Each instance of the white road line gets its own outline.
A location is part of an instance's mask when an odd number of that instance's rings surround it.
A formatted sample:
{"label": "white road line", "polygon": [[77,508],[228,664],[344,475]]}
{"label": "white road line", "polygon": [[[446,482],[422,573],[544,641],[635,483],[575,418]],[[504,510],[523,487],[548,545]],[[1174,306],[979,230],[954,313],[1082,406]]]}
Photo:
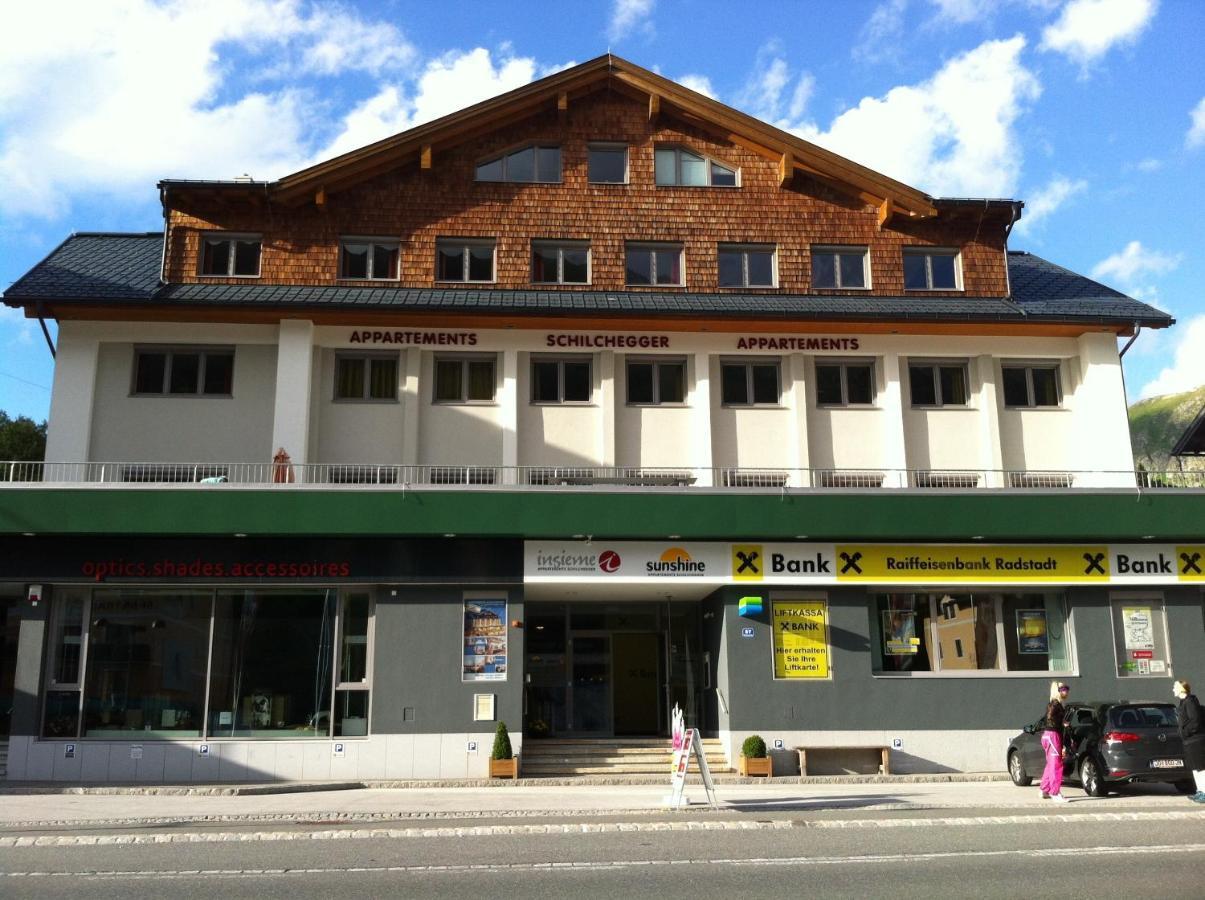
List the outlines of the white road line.
{"label": "white road line", "polygon": [[402,874],[531,873],[563,871],[611,871],[623,868],[714,865],[757,867],[883,864],[1012,857],[1032,858],[1110,855],[1147,855],[1192,853],[1205,851],[1205,844],[1176,844],[1172,845],[1078,847],[1052,849],[1002,850],[986,850],[814,857],[621,860],[601,862],[558,862],[405,866],[354,866],[332,867],[162,870],[35,871],[2,873],[7,878],[51,878],[55,877],[142,880],[240,876],[286,876],[332,874]]}

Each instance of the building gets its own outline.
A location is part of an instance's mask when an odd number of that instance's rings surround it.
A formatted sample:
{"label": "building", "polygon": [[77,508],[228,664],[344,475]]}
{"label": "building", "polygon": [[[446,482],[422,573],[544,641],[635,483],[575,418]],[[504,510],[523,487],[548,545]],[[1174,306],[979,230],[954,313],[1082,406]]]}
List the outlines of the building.
{"label": "building", "polygon": [[60,323],[46,464],[6,465],[0,485],[0,589],[16,634],[8,778],[125,781],[483,775],[496,720],[529,750],[551,737],[665,736],[674,705],[729,755],[754,731],[774,745],[886,743],[896,771],[1000,769],[1007,738],[1041,711],[1052,676],[1071,681],[1078,696],[1162,697],[1204,657],[1205,509],[1199,493],[1135,480],[1117,338],[1172,324],[1166,314],[1006,243],[1023,205],[1012,200],[934,198],[608,55],[272,183],[162,181],[163,233],[73,235],[5,293],[5,303]]}

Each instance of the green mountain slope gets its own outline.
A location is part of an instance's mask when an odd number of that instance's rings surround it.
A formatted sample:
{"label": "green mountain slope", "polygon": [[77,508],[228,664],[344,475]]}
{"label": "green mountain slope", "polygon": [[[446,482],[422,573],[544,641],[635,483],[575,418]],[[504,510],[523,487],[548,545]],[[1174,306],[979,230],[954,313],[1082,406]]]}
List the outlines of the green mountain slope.
{"label": "green mountain slope", "polygon": [[[1135,463],[1149,471],[1160,471],[1178,468],[1177,463],[1169,459],[1170,451],[1205,405],[1205,385],[1190,392],[1155,397],[1136,402],[1129,409],[1129,421],[1135,459]],[[1205,469],[1205,459],[1187,457],[1183,459],[1183,468]]]}

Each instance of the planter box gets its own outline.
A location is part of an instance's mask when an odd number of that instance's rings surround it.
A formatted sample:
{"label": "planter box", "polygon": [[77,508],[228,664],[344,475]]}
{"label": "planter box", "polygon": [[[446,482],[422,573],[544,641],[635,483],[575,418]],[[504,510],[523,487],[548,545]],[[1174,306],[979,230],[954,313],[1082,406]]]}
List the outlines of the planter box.
{"label": "planter box", "polygon": [[500,760],[492,759],[489,760],[489,777],[494,778],[508,778],[517,779],[519,768],[519,757],[515,756],[510,759],[504,759]]}
{"label": "planter box", "polygon": [[748,758],[741,755],[738,759],[738,771],[741,776],[752,777],[771,777],[773,773],[773,761],[771,757],[757,758]]}

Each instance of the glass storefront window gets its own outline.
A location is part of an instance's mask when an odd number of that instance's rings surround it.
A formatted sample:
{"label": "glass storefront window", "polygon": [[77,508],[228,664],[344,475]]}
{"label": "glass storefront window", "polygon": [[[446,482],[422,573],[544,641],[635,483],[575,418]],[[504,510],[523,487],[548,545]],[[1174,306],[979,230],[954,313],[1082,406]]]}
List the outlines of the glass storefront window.
{"label": "glass storefront window", "polygon": [[336,595],[331,589],[290,593],[245,591],[218,592],[214,624],[214,654],[210,689],[209,730],[210,736],[279,739],[326,737],[329,733]]}
{"label": "glass storefront window", "polygon": [[210,592],[97,590],[91,601],[85,678],[83,736],[111,738],[176,737],[200,737],[203,714],[212,599]]}
{"label": "glass storefront window", "polygon": [[62,593],[53,604],[42,734],[46,737],[143,740],[200,738],[313,738],[366,736],[371,685],[373,604],[370,591],[348,593],[341,603],[338,591],[327,589],[272,590],[106,589]]}
{"label": "glass storefront window", "polygon": [[1074,664],[1066,609],[1062,594],[944,593],[919,594],[897,593],[877,595],[872,606],[873,673],[877,674],[932,673],[968,674],[974,672],[1041,672],[1071,674]]}
{"label": "glass storefront window", "polygon": [[1162,596],[1135,596],[1131,597],[1114,597],[1111,602],[1111,615],[1114,635],[1115,657],[1118,677],[1167,677],[1172,674],[1163,601]]}

